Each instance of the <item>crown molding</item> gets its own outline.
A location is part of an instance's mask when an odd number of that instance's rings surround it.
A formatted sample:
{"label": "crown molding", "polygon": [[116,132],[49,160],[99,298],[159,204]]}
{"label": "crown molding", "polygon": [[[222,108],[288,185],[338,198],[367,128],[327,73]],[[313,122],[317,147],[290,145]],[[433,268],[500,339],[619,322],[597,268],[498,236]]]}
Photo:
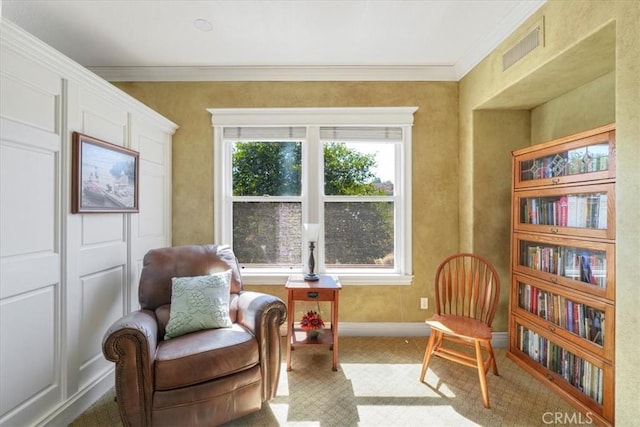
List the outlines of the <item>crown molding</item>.
{"label": "crown molding", "polygon": [[456,73],[453,66],[417,66],[290,66],[286,67],[274,66],[238,67],[228,66],[200,67],[88,67],[91,71],[108,81],[114,82],[121,81],[259,81],[457,81]]}

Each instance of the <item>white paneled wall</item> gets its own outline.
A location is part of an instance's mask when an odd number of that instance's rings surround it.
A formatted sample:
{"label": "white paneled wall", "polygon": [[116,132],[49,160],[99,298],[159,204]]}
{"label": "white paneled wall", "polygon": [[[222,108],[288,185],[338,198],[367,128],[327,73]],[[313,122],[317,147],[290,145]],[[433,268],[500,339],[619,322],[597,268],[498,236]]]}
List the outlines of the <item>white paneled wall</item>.
{"label": "white paneled wall", "polygon": [[[151,248],[171,245],[171,140],[175,125],[10,23],[3,19],[1,23],[0,80],[1,103],[0,108],[0,425],[65,425],[113,385],[113,365],[102,357],[101,343],[104,332],[115,320],[137,307],[137,281],[144,254]],[[74,130],[140,152],[139,213],[70,214],[71,164],[71,135]]]}
{"label": "white paneled wall", "polygon": [[[132,218],[130,231],[131,235],[129,283],[131,283],[129,300],[132,305],[128,311],[136,310],[139,306],[137,302],[138,289],[137,285],[142,267],[142,261],[144,256],[150,249],[162,246],[166,236],[171,235],[171,175],[166,171],[171,171],[171,141],[170,136],[155,127],[149,126],[142,120],[137,120],[134,115],[131,126],[131,148],[140,152],[140,185],[141,189],[139,199],[140,213]],[[158,193],[165,197],[157,197]]]}

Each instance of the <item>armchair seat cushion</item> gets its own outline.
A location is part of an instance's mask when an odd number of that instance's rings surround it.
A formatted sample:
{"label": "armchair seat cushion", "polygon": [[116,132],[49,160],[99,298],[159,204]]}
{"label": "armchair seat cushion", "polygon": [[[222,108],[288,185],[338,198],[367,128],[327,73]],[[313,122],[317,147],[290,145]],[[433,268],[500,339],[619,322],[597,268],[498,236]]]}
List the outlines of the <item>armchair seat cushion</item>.
{"label": "armchair seat cushion", "polygon": [[153,404],[153,426],[164,427],[170,427],[200,425],[218,425],[234,418],[259,410],[262,406],[261,393],[262,376],[259,365],[238,374],[229,376],[190,387],[170,390],[159,390],[154,393]]}
{"label": "armchair seat cushion", "polygon": [[255,336],[238,324],[234,324],[229,328],[205,330],[168,340],[159,342],[155,360],[155,390],[169,390],[189,386],[244,371],[259,364],[259,350]]}

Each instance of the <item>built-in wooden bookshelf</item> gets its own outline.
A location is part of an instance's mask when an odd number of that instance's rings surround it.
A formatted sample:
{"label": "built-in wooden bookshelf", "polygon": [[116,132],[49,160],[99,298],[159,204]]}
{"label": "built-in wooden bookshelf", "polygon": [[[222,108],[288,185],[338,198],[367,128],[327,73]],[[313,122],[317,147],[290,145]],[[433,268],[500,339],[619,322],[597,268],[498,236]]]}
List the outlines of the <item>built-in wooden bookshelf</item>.
{"label": "built-in wooden bookshelf", "polygon": [[598,424],[614,425],[615,244],[615,125],[612,124],[513,152],[511,281],[509,339],[508,357],[559,394]]}

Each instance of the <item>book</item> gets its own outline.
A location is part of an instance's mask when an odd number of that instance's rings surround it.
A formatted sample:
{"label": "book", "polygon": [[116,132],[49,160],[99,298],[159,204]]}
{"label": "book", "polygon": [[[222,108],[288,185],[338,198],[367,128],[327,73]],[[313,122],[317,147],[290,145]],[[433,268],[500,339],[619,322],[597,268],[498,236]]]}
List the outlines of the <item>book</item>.
{"label": "book", "polygon": [[568,197],[565,195],[560,198],[559,201],[560,214],[559,215],[559,225],[565,228],[568,224]]}
{"label": "book", "polygon": [[591,194],[587,196],[587,201],[586,224],[585,224],[587,228],[598,228],[599,207],[600,203],[599,202],[599,194]]}
{"label": "book", "polygon": [[590,255],[584,252],[580,257],[580,280],[586,283],[595,284],[595,280],[591,270],[590,261]]}
{"label": "book", "polygon": [[606,193],[604,193],[599,195],[599,203],[597,229],[607,229],[607,215],[608,197]]}
{"label": "book", "polygon": [[576,222],[574,226],[582,228],[586,227],[587,217],[586,219],[587,209],[587,198],[585,195],[576,196]]}
{"label": "book", "polygon": [[581,313],[582,304],[576,303],[574,303],[573,308],[573,332],[577,334],[578,335],[582,336],[581,329],[581,322],[580,320],[581,316],[580,311]]}
{"label": "book", "polygon": [[553,306],[552,304],[553,310],[553,316],[552,318],[554,323],[560,325],[560,314],[561,316],[560,309],[560,297],[556,296],[554,296],[553,301]]}
{"label": "book", "polygon": [[529,217],[530,217],[530,223],[533,224],[538,224],[538,204],[537,199],[533,198],[532,200],[531,198],[531,209]]}
{"label": "book", "polygon": [[567,227],[577,227],[577,195],[567,195]]}
{"label": "book", "polygon": [[590,309],[588,316],[590,326],[589,329],[589,333],[587,337],[589,340],[599,345],[603,345],[602,325],[603,314],[600,310]]}
{"label": "book", "polygon": [[538,316],[539,316],[544,319],[547,319],[546,301],[547,297],[547,293],[543,291],[539,291],[538,296],[538,308],[537,312]]}

